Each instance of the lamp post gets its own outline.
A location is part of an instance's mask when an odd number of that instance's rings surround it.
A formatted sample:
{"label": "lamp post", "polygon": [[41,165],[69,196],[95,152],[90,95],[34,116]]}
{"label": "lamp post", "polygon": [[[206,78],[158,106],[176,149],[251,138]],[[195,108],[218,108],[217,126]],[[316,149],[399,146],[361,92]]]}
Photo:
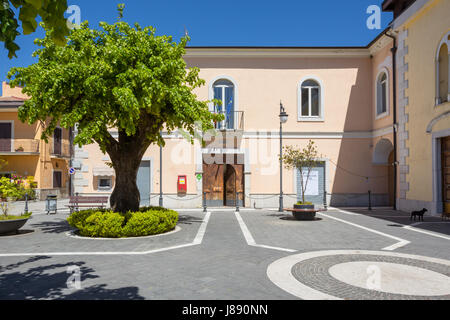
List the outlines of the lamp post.
{"label": "lamp post", "polygon": [[279,114],[280,122],[280,187],[279,208],[279,212],[283,212],[284,211],[283,204],[283,192],[282,183],[283,185],[282,172],[283,163],[282,156],[282,146],[283,148],[282,139],[282,125],[287,122],[288,118],[288,114],[285,112],[285,108],[283,106],[281,102],[280,103],[280,116]]}
{"label": "lamp post", "polygon": [[[160,188],[159,205],[161,207],[163,207],[163,198],[162,181],[162,154],[163,148],[161,144],[160,149]],[[161,133],[160,132],[162,138],[162,131]]]}

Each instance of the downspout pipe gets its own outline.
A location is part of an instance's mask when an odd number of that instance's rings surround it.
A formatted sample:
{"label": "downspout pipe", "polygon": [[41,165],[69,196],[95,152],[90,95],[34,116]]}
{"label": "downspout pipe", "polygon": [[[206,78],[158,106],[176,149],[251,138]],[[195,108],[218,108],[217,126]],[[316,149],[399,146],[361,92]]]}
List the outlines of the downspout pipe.
{"label": "downspout pipe", "polygon": [[398,182],[397,184],[398,170],[398,162],[397,153],[398,149],[397,136],[398,132],[397,113],[397,68],[396,64],[397,48],[398,50],[396,37],[388,33],[392,30],[392,26],[391,29],[386,31],[385,35],[393,40],[393,46],[391,50],[393,62],[393,128],[394,132],[393,136],[394,152],[394,195],[394,202],[393,209],[397,211],[397,188]]}

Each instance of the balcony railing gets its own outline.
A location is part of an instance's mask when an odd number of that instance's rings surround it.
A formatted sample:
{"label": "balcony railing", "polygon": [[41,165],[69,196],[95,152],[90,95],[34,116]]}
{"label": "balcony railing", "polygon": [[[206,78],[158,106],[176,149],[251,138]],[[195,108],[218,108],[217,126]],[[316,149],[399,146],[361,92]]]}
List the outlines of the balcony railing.
{"label": "balcony railing", "polygon": [[39,153],[40,140],[34,139],[0,139],[0,152],[7,153],[12,153],[16,154],[25,153]]}
{"label": "balcony railing", "polygon": [[215,123],[215,128],[218,130],[244,130],[244,111],[232,111],[230,112],[218,111],[213,112],[216,114],[221,114],[225,116],[225,118],[223,121]]}
{"label": "balcony railing", "polygon": [[65,140],[61,140],[60,142],[55,142],[54,140],[50,140],[50,152],[52,156],[57,157],[61,157],[65,158],[70,157],[71,153],[71,151],[69,141]]}

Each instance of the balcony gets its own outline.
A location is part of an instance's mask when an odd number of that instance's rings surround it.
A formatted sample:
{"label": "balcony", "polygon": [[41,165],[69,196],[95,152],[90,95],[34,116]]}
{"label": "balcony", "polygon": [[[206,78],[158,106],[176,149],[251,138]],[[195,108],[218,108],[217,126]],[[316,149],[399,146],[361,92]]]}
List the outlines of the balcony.
{"label": "balcony", "polygon": [[216,114],[220,114],[224,115],[225,119],[221,122],[215,123],[215,128],[218,130],[236,130],[234,131],[240,130],[244,130],[244,111],[235,111],[227,112],[221,111],[217,111],[213,113]]}
{"label": "balcony", "polygon": [[71,150],[69,141],[65,140],[56,141],[51,139],[50,144],[50,151],[51,157],[56,158],[70,158],[71,156]]}
{"label": "balcony", "polygon": [[214,114],[223,114],[226,118],[222,121],[214,124],[216,131],[215,135],[206,134],[204,137],[207,149],[211,149],[215,148],[222,149],[239,149],[241,144],[244,130],[244,111],[223,112],[219,111]]}
{"label": "balcony", "polygon": [[40,140],[34,139],[0,139],[0,155],[34,155],[39,154],[39,150]]}

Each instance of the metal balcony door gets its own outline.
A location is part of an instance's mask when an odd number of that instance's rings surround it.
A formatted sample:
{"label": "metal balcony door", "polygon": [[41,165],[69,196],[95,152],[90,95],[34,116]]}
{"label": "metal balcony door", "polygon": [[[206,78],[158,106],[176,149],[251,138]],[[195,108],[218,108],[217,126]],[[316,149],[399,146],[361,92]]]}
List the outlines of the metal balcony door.
{"label": "metal balcony door", "polygon": [[3,152],[11,152],[12,150],[12,123],[0,123],[0,151]]}
{"label": "metal balcony door", "polygon": [[57,155],[61,155],[62,153],[62,129],[60,128],[56,128],[54,131],[54,143],[53,154]]}

